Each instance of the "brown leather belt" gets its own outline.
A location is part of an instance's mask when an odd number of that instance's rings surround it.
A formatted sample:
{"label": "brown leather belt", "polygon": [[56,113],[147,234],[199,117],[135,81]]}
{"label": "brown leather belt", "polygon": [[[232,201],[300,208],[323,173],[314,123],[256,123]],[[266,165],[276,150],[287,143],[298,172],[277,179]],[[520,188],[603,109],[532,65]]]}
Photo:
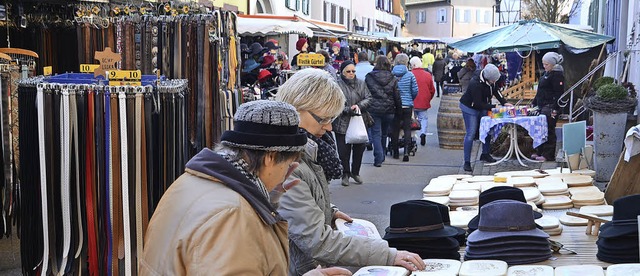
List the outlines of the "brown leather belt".
{"label": "brown leather belt", "polygon": [[111,121],[111,151],[112,149],[111,160],[112,180],[111,195],[112,199],[110,203],[110,207],[113,213],[112,222],[113,243],[112,260],[112,275],[118,275],[119,269],[119,265],[118,260],[124,258],[124,240],[122,222],[122,208],[118,208],[122,205],[122,197],[121,193],[122,189],[121,178],[121,159],[120,140],[118,102],[117,94],[112,90],[110,95]]}

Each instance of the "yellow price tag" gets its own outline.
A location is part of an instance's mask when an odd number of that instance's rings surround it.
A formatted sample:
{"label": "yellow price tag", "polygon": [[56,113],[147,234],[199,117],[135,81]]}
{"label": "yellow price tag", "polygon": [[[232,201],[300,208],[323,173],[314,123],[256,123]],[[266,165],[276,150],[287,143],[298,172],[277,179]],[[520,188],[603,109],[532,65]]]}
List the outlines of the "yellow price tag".
{"label": "yellow price tag", "polygon": [[101,65],[97,64],[81,64],[80,67],[80,72],[83,73],[94,73],[94,71]]}
{"label": "yellow price tag", "polygon": [[43,75],[48,76],[52,75],[52,66],[45,66],[47,67],[43,67]]}
{"label": "yellow price tag", "polygon": [[113,70],[108,72],[108,79],[111,80],[121,80],[136,81],[140,81],[142,77],[141,71],[139,70]]}

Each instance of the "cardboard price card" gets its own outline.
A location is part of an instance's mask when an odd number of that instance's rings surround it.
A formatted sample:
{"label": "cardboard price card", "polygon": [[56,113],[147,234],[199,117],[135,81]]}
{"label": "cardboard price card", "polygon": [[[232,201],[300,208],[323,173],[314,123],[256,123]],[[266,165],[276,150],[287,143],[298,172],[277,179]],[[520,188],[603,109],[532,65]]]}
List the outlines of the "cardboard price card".
{"label": "cardboard price card", "polygon": [[321,54],[299,54],[297,57],[297,65],[300,66],[309,66],[320,67],[324,66],[325,62],[325,57]]}
{"label": "cardboard price card", "polygon": [[141,86],[141,81],[142,75],[140,70],[110,70],[107,75],[109,80],[109,85],[114,86],[122,85]]}
{"label": "cardboard price card", "polygon": [[98,64],[81,64],[80,67],[80,72],[83,73],[94,73],[95,70],[101,66]]}

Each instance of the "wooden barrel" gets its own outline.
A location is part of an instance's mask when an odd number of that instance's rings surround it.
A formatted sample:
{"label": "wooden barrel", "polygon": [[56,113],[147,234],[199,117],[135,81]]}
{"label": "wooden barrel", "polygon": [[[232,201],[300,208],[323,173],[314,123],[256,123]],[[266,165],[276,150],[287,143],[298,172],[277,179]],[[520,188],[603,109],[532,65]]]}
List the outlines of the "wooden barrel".
{"label": "wooden barrel", "polygon": [[463,93],[457,93],[453,94],[443,94],[438,111],[437,118],[437,123],[439,144],[440,148],[449,149],[456,149],[458,150],[463,149],[463,144],[465,133],[464,121],[462,115],[459,105],[459,100]]}

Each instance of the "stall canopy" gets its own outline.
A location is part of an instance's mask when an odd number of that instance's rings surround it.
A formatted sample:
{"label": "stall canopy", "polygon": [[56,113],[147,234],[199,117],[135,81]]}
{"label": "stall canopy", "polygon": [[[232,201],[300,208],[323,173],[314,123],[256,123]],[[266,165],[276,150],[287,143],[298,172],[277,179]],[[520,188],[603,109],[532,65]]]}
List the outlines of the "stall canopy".
{"label": "stall canopy", "polygon": [[298,21],[293,17],[275,17],[271,18],[253,17],[245,17],[239,16],[237,21],[239,34],[242,35],[272,35],[289,34],[293,33],[307,36],[308,37],[313,37],[313,31],[309,28],[305,22]]}
{"label": "stall canopy", "polygon": [[476,35],[472,37],[449,44],[449,46],[466,52],[473,52],[475,53],[490,49],[501,52],[511,52],[537,50],[558,48],[562,44],[569,48],[579,50],[592,48],[615,39],[609,36],[578,30],[544,22],[535,19],[533,20],[525,20],[490,31]]}

